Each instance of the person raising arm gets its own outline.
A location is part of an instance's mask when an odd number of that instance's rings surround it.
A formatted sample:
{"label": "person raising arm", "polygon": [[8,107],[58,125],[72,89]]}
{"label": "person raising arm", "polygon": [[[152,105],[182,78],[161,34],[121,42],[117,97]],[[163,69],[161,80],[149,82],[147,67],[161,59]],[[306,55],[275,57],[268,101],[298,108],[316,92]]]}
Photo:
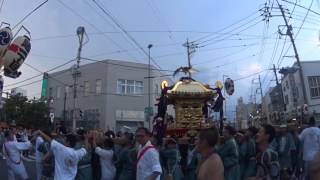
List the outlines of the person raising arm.
{"label": "person raising arm", "polygon": [[72,134],[70,134],[66,135],[66,141],[65,145],[62,144],[53,139],[41,131],[37,132],[42,136],[44,140],[50,142],[51,146],[51,150],[54,156],[55,160],[55,165],[54,180],[74,180],[75,177],[77,173],[77,165],[80,160],[85,156],[90,147],[89,143],[88,142],[89,135],[87,133],[85,136],[85,148],[81,148],[77,150],[73,149],[76,144],[76,136]]}

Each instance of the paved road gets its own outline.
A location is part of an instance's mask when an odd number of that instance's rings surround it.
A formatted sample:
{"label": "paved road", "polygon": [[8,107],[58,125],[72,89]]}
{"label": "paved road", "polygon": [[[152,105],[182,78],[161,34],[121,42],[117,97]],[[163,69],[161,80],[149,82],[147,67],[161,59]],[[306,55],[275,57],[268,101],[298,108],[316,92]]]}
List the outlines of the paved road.
{"label": "paved road", "polygon": [[[36,180],[36,169],[34,160],[30,159],[24,159],[24,164],[26,168],[27,172],[29,176],[29,180]],[[7,177],[7,171],[6,160],[3,160],[1,157],[0,159],[0,178],[1,180],[5,180],[9,179]],[[19,180],[17,177],[16,180]]]}

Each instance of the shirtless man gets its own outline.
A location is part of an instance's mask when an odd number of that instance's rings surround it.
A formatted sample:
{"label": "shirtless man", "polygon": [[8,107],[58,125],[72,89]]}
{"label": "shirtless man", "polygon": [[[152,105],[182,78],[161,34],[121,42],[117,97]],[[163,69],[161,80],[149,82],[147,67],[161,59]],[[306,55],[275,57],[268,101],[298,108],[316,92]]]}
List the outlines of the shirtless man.
{"label": "shirtless man", "polygon": [[221,159],[217,153],[216,154],[214,148],[217,143],[218,143],[219,135],[218,130],[215,128],[211,128],[209,129],[205,129],[201,131],[199,135],[199,139],[197,143],[197,149],[198,151],[201,155],[202,159],[200,163],[197,176],[197,180],[223,180],[224,178],[224,169],[223,164]]}

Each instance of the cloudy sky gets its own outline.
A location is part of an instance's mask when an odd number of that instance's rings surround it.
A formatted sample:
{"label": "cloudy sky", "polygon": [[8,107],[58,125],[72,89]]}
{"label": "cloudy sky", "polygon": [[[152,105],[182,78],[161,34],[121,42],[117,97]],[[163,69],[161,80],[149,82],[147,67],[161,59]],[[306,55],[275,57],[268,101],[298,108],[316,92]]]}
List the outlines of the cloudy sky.
{"label": "cloudy sky", "polygon": [[[293,65],[294,59],[282,56],[292,56],[293,54],[289,39],[284,36],[279,36],[278,27],[284,34],[283,21],[275,0],[271,12],[272,16],[267,23],[265,17],[261,16],[264,3],[268,2],[268,6],[272,7],[272,1],[258,0],[139,0],[97,0],[103,7],[127,32],[142,47],[146,49],[149,43],[154,45],[151,51],[153,58],[162,69],[173,70],[187,63],[186,49],[181,45],[188,39],[197,43],[199,47],[192,58],[192,64],[200,71],[195,78],[206,83],[212,84],[226,76],[236,80],[236,92],[232,97],[228,97],[228,110],[230,115],[235,108],[236,99],[242,96],[248,101],[250,96],[256,89],[258,85],[251,85],[253,80],[258,78],[259,71],[263,87],[263,92],[275,84],[272,70],[268,70],[274,63],[278,67]],[[110,59],[147,63],[147,57],[128,36],[123,33],[108,16],[101,11],[92,0],[49,0],[45,5],[21,23],[31,31],[32,43],[32,50],[25,62],[43,72],[76,57],[78,42],[75,29],[79,26],[84,26],[90,41],[84,46],[82,56],[99,60]],[[292,26],[301,60],[315,60],[320,59],[319,50],[319,32],[320,16],[310,12],[305,20],[301,29],[300,28],[307,11],[283,1],[279,0],[284,6],[289,22]],[[34,8],[43,1],[37,0],[0,0],[3,5],[0,12],[0,20],[10,23],[12,27]],[[14,87],[20,87],[27,90],[29,97],[39,97],[41,89],[41,82],[35,82],[43,77],[30,78],[41,73],[25,65],[21,65],[22,76],[17,79],[5,79],[5,91]],[[300,4],[308,8],[312,1],[311,9],[320,13],[319,1],[305,0],[296,0]],[[57,70],[69,68],[73,65],[71,63]],[[82,64],[91,62],[82,59]]]}

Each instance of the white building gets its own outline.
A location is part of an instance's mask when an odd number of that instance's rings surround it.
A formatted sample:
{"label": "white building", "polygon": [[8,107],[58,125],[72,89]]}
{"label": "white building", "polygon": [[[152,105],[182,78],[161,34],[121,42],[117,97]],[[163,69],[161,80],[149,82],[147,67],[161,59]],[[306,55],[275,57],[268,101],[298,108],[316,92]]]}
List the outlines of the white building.
{"label": "white building", "polygon": [[[74,99],[73,79],[72,72],[68,69],[53,73],[48,76],[47,98],[53,99],[51,106],[51,111],[54,115],[56,121],[64,120],[66,125],[71,127],[73,119],[76,119],[76,126],[81,127],[100,128],[105,130],[110,129],[118,131],[126,127],[135,128],[142,125],[149,127],[149,123],[146,119],[146,109],[148,106],[148,64],[137,63],[114,60],[106,60],[83,65],[80,66],[79,71],[77,94],[77,98]],[[151,106],[154,110],[154,115],[157,111],[157,107],[154,106],[156,99],[161,93],[160,85],[163,80],[169,80],[168,78],[160,77],[161,73],[157,70],[153,69],[151,72],[151,76],[156,78],[151,78],[150,82],[151,102]]]}
{"label": "white building", "polygon": [[263,117],[268,121],[265,123],[275,124],[279,124],[284,123],[285,117],[283,113],[284,106],[281,92],[281,86],[279,83],[279,85],[269,88],[267,92],[265,94],[262,101],[262,107]]}
{"label": "white building", "polygon": [[242,97],[241,97],[237,100],[236,113],[236,127],[239,129],[246,129],[254,122],[250,122],[250,120],[252,120],[251,116],[250,118],[250,113],[252,113],[254,109],[255,105],[252,103],[244,103],[244,101]]}
{"label": "white building", "polygon": [[[299,117],[302,113],[304,104],[303,89],[302,83],[299,74],[299,68],[297,64],[298,63],[294,63],[292,67],[286,70],[281,72],[283,75],[281,84],[283,93],[284,101],[286,105],[286,112],[293,118],[295,116]],[[301,65],[303,73],[303,77],[305,84],[306,95],[308,110],[307,114],[315,117],[317,121],[320,121],[320,61],[302,61]]]}

